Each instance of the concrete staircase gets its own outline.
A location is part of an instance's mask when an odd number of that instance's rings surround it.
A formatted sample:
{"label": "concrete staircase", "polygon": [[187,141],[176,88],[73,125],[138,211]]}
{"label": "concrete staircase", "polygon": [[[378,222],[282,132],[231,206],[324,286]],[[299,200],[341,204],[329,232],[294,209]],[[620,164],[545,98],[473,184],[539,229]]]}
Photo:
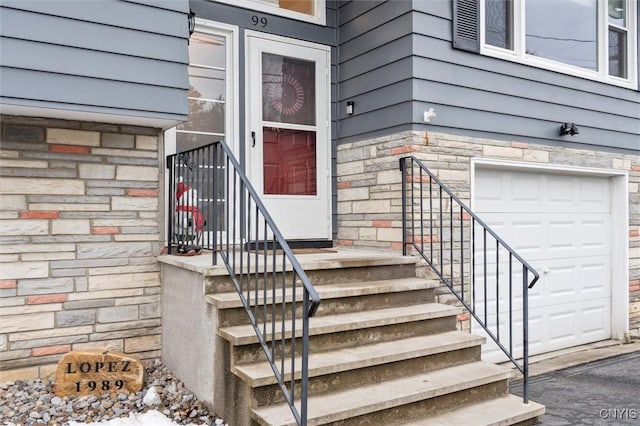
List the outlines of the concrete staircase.
{"label": "concrete staircase", "polygon": [[[544,413],[544,407],[536,403],[523,404],[522,399],[508,394],[508,383],[512,370],[480,361],[480,348],[485,339],[456,330],[456,315],[462,312],[460,308],[434,303],[437,280],[416,277],[415,258],[399,256],[340,256],[327,254],[307,261],[304,255],[298,257],[322,299],[320,309],[310,323],[309,388],[309,425],[489,425],[534,424],[537,417]],[[230,375],[226,378],[227,400],[225,418],[233,426],[258,425],[294,425],[295,421],[258,343],[253,328],[249,325],[237,294],[226,286],[210,287],[205,299],[217,312],[218,334],[228,346],[225,350]]]}

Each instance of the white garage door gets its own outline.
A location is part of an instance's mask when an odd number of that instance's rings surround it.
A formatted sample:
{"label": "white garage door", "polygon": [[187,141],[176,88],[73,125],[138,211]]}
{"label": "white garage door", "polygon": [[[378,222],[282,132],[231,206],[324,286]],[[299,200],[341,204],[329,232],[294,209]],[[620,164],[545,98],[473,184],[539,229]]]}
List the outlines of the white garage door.
{"label": "white garage door", "polygon": [[[513,248],[540,273],[540,279],[529,293],[529,354],[537,354],[606,339],[611,336],[611,186],[609,178],[575,175],[483,168],[477,168],[473,210]],[[487,267],[488,281],[495,280],[496,274],[500,277],[497,294],[499,309],[495,313],[496,291],[487,290],[489,321],[495,323],[494,314],[502,324],[508,316],[508,301],[506,256],[501,253],[498,261],[490,261]],[[522,329],[522,312],[521,307],[522,277],[521,272],[514,277],[517,308],[514,313],[513,345],[517,355],[521,355]],[[488,344],[483,358],[496,360],[501,356],[496,347]],[[479,308],[482,313],[485,296],[481,290],[476,293],[479,298]],[[501,339],[510,334],[506,324],[501,329]],[[494,247],[488,259],[496,259]],[[475,274],[484,273],[482,264]]]}

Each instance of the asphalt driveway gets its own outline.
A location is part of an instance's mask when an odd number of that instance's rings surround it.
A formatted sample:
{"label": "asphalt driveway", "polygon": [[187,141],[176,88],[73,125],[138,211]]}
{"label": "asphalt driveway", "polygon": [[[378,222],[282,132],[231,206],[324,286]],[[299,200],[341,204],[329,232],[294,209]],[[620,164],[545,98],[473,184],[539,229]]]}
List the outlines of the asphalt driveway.
{"label": "asphalt driveway", "polygon": [[[545,405],[547,413],[540,419],[542,425],[640,425],[640,352],[632,353],[548,373],[531,378],[529,388],[529,399]],[[511,393],[522,396],[522,381],[515,381],[511,387]]]}

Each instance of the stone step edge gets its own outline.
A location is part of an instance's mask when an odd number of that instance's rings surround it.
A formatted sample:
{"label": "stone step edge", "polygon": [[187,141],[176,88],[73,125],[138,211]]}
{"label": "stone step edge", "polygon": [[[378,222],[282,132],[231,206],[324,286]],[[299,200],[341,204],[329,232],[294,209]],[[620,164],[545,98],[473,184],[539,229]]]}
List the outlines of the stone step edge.
{"label": "stone step edge", "polygon": [[532,401],[527,404],[524,403],[522,397],[511,395],[465,406],[453,411],[446,412],[433,417],[401,424],[401,426],[441,426],[462,425],[503,426],[515,424],[542,416],[545,412],[545,406]]}
{"label": "stone step edge", "polygon": [[[322,300],[378,294],[391,293],[396,293],[406,291],[431,289],[440,286],[440,281],[418,278],[399,278],[401,279],[381,280],[357,282],[353,283],[325,284],[314,287]],[[230,292],[211,294],[206,295],[205,299],[207,303],[214,305],[219,309],[229,309],[243,307],[242,302],[237,292]],[[264,292],[260,290],[259,291],[257,304],[254,297],[251,301],[251,306],[258,304],[262,304],[264,300]],[[285,302],[291,302],[293,299],[293,292],[291,288],[285,289]],[[277,289],[275,301],[278,303],[282,302],[282,294],[281,289]],[[271,303],[273,299],[272,293],[269,289],[267,293],[267,303]],[[301,288],[296,289],[298,296],[302,293]]]}
{"label": "stone step edge", "polygon": [[[463,308],[437,303],[425,303],[403,307],[398,307],[379,309],[362,312],[354,312],[314,317],[310,319],[309,330],[310,336],[377,327],[417,321],[427,320],[457,315],[463,312]],[[258,339],[252,325],[238,325],[219,328],[217,332],[219,336],[236,346],[258,343]],[[284,338],[288,340],[292,335],[291,320],[286,320]],[[295,335],[298,337],[302,335],[302,319],[296,320]],[[282,339],[281,322],[276,320],[276,328],[275,339]],[[271,334],[267,332],[266,341],[271,340]]]}
{"label": "stone step edge", "polygon": [[[309,353],[309,377],[315,377],[411,359],[464,349],[485,344],[486,338],[455,330],[431,335],[411,337],[392,341],[375,343],[330,351]],[[254,388],[278,383],[267,361],[255,363],[234,365],[230,371]],[[300,379],[301,357],[296,357],[294,363],[296,367],[295,378]],[[283,379],[291,381],[291,374],[287,373]]]}
{"label": "stone step edge", "polygon": [[[374,384],[338,392],[309,397],[308,402],[308,424],[313,425],[330,423],[408,404],[474,388],[508,379],[511,374],[503,367],[479,361],[470,363]],[[288,404],[275,405],[255,408],[251,410],[251,417],[261,425],[292,426],[296,424]]]}
{"label": "stone step edge", "polygon": [[[296,255],[296,258],[301,266],[305,271],[310,271],[327,270],[347,268],[360,268],[384,266],[405,265],[416,265],[420,260],[415,256],[403,255],[385,252],[373,252],[368,255],[356,253],[352,255],[344,253],[347,251],[339,253],[326,253],[313,255],[305,254]],[[207,276],[229,276],[228,270],[220,258],[217,265],[195,265],[188,268]],[[178,266],[185,262],[180,262],[180,257],[172,256],[163,256],[163,262]],[[264,272],[264,256],[258,255],[258,273]],[[282,254],[275,257],[279,268],[282,262]],[[292,269],[290,262],[286,262],[285,271],[290,272]],[[267,264],[271,269],[272,261],[271,256],[267,256]],[[251,261],[253,265],[255,258],[253,254]],[[236,260],[235,266],[239,266],[239,260]],[[246,265],[246,260],[243,260],[243,265]]]}

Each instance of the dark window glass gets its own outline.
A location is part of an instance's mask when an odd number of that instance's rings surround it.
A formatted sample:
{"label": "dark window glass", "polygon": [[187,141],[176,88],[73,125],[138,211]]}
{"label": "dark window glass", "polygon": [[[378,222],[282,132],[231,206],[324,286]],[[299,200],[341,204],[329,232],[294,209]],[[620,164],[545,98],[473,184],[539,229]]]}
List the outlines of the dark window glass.
{"label": "dark window glass", "polygon": [[295,124],[315,125],[315,66],[314,62],[291,58],[273,54],[263,53],[262,60],[262,84],[263,106],[263,120],[268,121]]}
{"label": "dark window glass", "polygon": [[486,0],[485,5],[485,42],[490,45],[511,50],[513,49],[513,9],[511,0]]}
{"label": "dark window glass", "polygon": [[627,45],[626,40],[626,32],[619,30],[609,28],[608,36],[609,50],[609,75],[625,78],[627,77],[627,67],[626,50]]}

